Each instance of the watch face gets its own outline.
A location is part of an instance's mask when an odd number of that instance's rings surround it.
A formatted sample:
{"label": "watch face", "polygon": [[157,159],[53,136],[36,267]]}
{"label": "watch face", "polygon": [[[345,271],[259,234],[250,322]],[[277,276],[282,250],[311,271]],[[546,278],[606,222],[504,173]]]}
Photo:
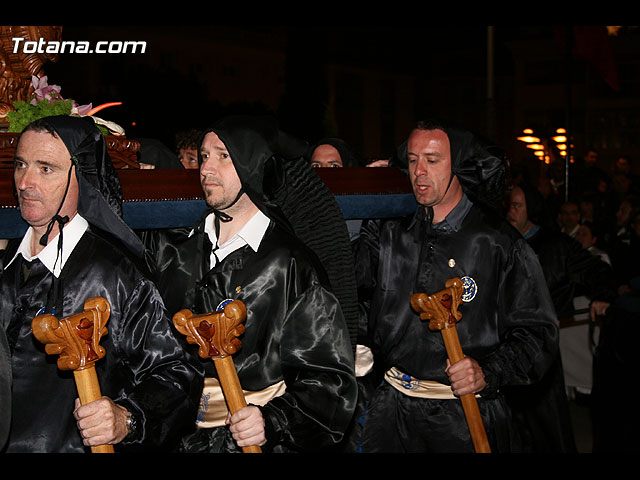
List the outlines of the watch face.
{"label": "watch face", "polygon": [[130,413],[127,419],[127,426],[129,430],[129,435],[134,433],[136,430],[136,426],[137,428],[135,417],[131,414]]}

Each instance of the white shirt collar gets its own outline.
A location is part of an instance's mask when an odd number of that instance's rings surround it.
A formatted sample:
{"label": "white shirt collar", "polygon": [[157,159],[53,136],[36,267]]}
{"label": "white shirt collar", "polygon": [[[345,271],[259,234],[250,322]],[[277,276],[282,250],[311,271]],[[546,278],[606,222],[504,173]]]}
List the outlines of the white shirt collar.
{"label": "white shirt collar", "polygon": [[27,261],[31,261],[37,258],[42,262],[49,271],[58,277],[70,255],[88,227],[88,222],[77,213],[72,220],[64,226],[63,233],[62,258],[56,263],[59,233],[35,256],[31,256],[31,241],[33,233],[33,229],[31,226],[26,232],[16,253],[7,266],[12,263],[20,253]]}
{"label": "white shirt collar", "polygon": [[[256,214],[248,220],[240,230],[234,236],[219,247],[216,253],[217,258],[221,260],[234,251],[248,244],[256,253],[271,220],[259,210]],[[212,245],[216,245],[217,238],[214,226],[214,214],[210,214],[205,220],[204,232],[208,235]],[[212,267],[216,261],[212,258]]]}

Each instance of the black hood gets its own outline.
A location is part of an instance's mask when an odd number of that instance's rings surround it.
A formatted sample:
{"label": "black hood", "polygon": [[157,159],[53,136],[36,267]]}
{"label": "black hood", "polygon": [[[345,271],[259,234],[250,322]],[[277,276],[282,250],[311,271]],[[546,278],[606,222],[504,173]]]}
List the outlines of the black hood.
{"label": "black hood", "polygon": [[343,167],[362,167],[366,166],[363,158],[359,155],[356,152],[347,142],[339,138],[333,137],[328,137],[320,140],[308,149],[307,158],[310,161],[316,148],[322,145],[331,145],[339,152]]}
{"label": "black hood", "polygon": [[[458,179],[465,194],[475,201],[480,202],[495,209],[500,209],[502,205],[504,183],[506,172],[506,165],[503,151],[492,142],[464,129],[442,120],[428,122],[445,132],[449,138],[451,153],[452,172]],[[397,150],[395,155],[390,162],[390,166],[395,166],[408,173],[407,150],[407,139]]]}
{"label": "black hood", "polygon": [[122,188],[116,171],[107,152],[106,141],[91,117],[76,117],[61,115],[43,118],[39,122],[49,127],[62,140],[70,154],[71,164],[75,166],[79,189],[78,213],[91,224],[114,237],[136,256],[142,259],[145,248],[139,239],[122,218]]}
{"label": "black hood", "polygon": [[[203,132],[200,143],[207,133],[214,132],[225,145],[230,155],[244,190],[252,201],[265,215],[298,238],[317,256],[328,277],[332,289],[339,301],[348,324],[354,345],[357,328],[357,299],[353,261],[346,223],[335,197],[309,164],[305,154],[308,147],[307,143],[280,130],[275,118],[268,116],[231,116],[221,120]],[[199,152],[199,163],[203,162]]]}
{"label": "black hood", "polygon": [[[285,170],[289,164],[297,162],[302,159],[307,147],[306,142],[302,141],[279,130],[276,120],[268,116],[240,116],[227,117],[219,121],[210,128],[204,131],[200,140],[200,146],[204,138],[209,132],[214,132],[225,145],[230,155],[244,190],[253,202],[269,217],[272,213],[268,210],[279,208],[275,201],[276,193],[285,188]],[[198,154],[199,164],[203,163],[199,150]]]}

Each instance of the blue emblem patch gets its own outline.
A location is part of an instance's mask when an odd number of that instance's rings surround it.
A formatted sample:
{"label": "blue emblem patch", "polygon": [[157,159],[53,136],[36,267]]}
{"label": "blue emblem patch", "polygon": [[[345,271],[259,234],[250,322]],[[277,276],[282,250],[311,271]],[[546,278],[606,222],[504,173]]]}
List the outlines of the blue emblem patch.
{"label": "blue emblem patch", "polygon": [[463,285],[463,289],[462,300],[464,302],[468,302],[472,301],[475,297],[477,293],[478,288],[476,283],[474,279],[468,276],[465,276],[461,278]]}
{"label": "blue emblem patch", "polygon": [[400,373],[397,378],[400,379],[402,383],[402,386],[406,389],[412,390],[417,388],[420,382],[409,375]]}
{"label": "blue emblem patch", "polygon": [[222,311],[227,304],[233,301],[233,299],[226,299],[222,301],[221,301],[216,308],[216,311]]}

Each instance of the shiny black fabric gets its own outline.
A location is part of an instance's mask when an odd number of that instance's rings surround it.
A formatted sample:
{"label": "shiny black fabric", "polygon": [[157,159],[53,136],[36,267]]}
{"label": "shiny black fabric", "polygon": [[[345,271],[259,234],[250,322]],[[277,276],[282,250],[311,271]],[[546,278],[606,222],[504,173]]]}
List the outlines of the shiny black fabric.
{"label": "shiny black fabric", "polygon": [[[54,131],[65,145],[70,155],[70,161],[74,164],[79,188],[78,211],[88,222],[106,232],[124,246],[130,253],[139,258],[144,257],[144,247],[140,240],[126,224],[122,218],[122,188],[116,171],[108,154],[104,137],[91,117],[74,117],[66,115],[44,117],[36,122]],[[32,126],[26,126],[25,131]]]}
{"label": "shiny black fabric", "polygon": [[[391,452],[414,453],[475,453],[461,401],[413,398],[400,392],[384,381],[378,388],[368,407],[361,450],[367,453],[384,453]],[[478,405],[484,425],[492,426],[487,430],[487,437],[493,452],[504,452],[513,451],[520,442],[519,432],[513,429],[512,424],[503,420],[509,416],[509,408],[503,396],[492,399],[478,399]]]}
{"label": "shiny black fabric", "polygon": [[269,116],[229,116],[217,122],[203,133],[215,132],[224,143],[228,150],[244,190],[255,205],[268,217],[301,241],[319,258],[321,266],[326,272],[333,292],[340,303],[350,334],[353,350],[355,351],[358,317],[358,306],[349,235],[341,210],[334,196],[312,168],[304,155],[307,147],[306,143],[280,130],[274,118]]}
{"label": "shiny black fabric", "polygon": [[[403,372],[417,378],[450,384],[445,371],[447,356],[440,331],[429,331],[428,326],[410,306],[410,297],[414,292],[433,293],[444,289],[447,278],[469,276],[477,283],[477,294],[473,300],[460,306],[461,320],[456,325],[464,354],[477,360],[482,368],[488,385],[481,393],[484,399],[499,399],[499,390],[506,385],[525,385],[539,380],[549,367],[557,351],[557,320],[540,266],[532,250],[518,233],[499,216],[474,204],[457,231],[428,229],[424,208],[419,207],[414,217],[367,222],[363,228],[356,254],[356,274],[362,299],[370,299],[368,333],[376,359],[384,369],[394,366]],[[504,423],[508,421],[508,410],[504,410],[499,425],[487,425],[488,430],[505,431]],[[503,449],[510,442],[508,438],[491,447]],[[368,417],[365,424],[365,442],[367,434]],[[456,262],[450,267],[450,259]]]}
{"label": "shiny black fabric", "polygon": [[12,383],[11,366],[10,352],[4,329],[0,327],[0,404],[2,408],[0,412],[0,451],[2,450],[8,437],[11,418],[11,387]]}
{"label": "shiny black fabric", "polygon": [[537,254],[559,318],[572,316],[574,311],[573,298],[582,295],[588,296],[592,300],[613,301],[616,296],[615,283],[611,266],[586,250],[574,239],[560,232],[547,228],[540,228],[537,233],[527,240]]}
{"label": "shiny black fabric", "polygon": [[[312,451],[336,446],[341,440],[354,411],[357,393],[349,335],[339,303],[328,287],[328,282],[314,255],[288,232],[271,222],[257,252],[246,246],[232,253],[213,268],[209,268],[210,243],[206,234],[200,231],[189,237],[187,231],[147,232],[145,240],[159,289],[171,314],[187,307],[195,313],[213,312],[224,299],[239,299],[248,307],[244,333],[240,338],[243,346],[233,358],[242,387],[256,392],[284,379],[287,393],[270,401],[262,410],[266,423],[267,444],[265,451]],[[186,442],[194,445],[222,445],[226,444],[201,439],[208,434],[200,432]],[[208,377],[218,377],[211,359],[203,359],[202,364]],[[212,438],[219,436],[218,432],[211,432]]]}
{"label": "shiny black fabric", "polygon": [[[572,238],[562,233],[542,226],[536,233],[527,240],[538,257],[558,318],[571,317],[574,312],[573,298],[584,294],[593,300],[611,301],[615,296],[614,284],[611,267],[598,257],[591,254]],[[517,421],[521,424],[527,447],[532,451],[538,453],[575,453],[576,447],[565,386],[561,355],[559,351],[550,369],[540,381],[534,385],[507,388],[506,394]]]}
{"label": "shiny black fabric", "polygon": [[640,438],[638,434],[640,427],[640,414],[634,403],[621,401],[621,391],[630,379],[636,379],[637,341],[640,335],[640,276],[636,276],[630,283],[631,290],[621,295],[611,304],[604,319],[594,359],[594,379],[591,400],[594,440],[593,453],[636,454],[640,449]]}
{"label": "shiny black fabric", "polygon": [[504,387],[503,392],[511,409],[513,417],[521,436],[523,451],[529,453],[576,453],[577,451],[571,418],[571,414],[565,388],[564,374],[560,352],[558,350],[547,373],[537,382],[531,385]]}
{"label": "shiny black fabric", "polygon": [[[107,355],[95,364],[102,393],[129,410],[138,422],[138,431],[116,446],[116,451],[172,449],[185,428],[191,427],[196,414],[202,383],[202,372],[198,362],[186,355],[171,325],[160,296],[154,285],[139,272],[123,253],[91,231],[87,231],[73,251],[61,273],[64,289],[64,310],[69,314],[80,312],[87,298],[102,296],[110,302],[111,312],[107,325],[108,332],[101,342]],[[77,393],[72,371],[60,371],[56,364],[58,355],[47,355],[42,344],[37,341],[31,332],[31,322],[43,305],[53,277],[37,259],[25,283],[21,280],[23,259],[20,254],[3,273],[0,284],[1,309],[0,314],[12,350],[13,386],[12,428],[7,448],[8,452],[89,452],[88,448],[84,447],[72,414]],[[15,239],[7,250],[5,263],[12,257],[20,242]]]}

